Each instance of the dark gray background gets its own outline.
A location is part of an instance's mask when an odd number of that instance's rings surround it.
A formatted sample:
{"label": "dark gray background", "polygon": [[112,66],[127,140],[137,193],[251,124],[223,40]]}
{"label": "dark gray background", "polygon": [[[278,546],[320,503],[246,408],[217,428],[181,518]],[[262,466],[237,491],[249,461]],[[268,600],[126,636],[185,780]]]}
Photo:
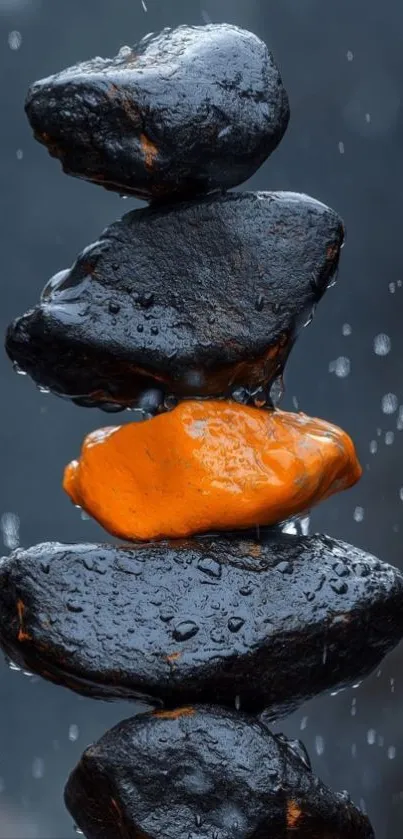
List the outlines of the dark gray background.
{"label": "dark gray background", "polygon": [[[348,230],[338,283],[320,306],[313,324],[301,336],[287,369],[285,407],[291,407],[294,396],[304,411],[339,423],[354,436],[365,471],[359,487],[322,505],[312,516],[313,528],[353,542],[397,565],[403,565],[401,548],[403,467],[403,411],[382,412],[382,396],[392,392],[403,403],[402,379],[403,335],[400,327],[403,302],[402,253],[403,118],[401,104],[403,73],[403,4],[399,0],[215,0],[150,0],[146,13],[140,0],[0,0],[1,120],[1,327],[36,301],[44,282],[55,272],[71,264],[77,253],[116,217],[134,205],[98,188],[62,175],[59,165],[32,139],[22,106],[28,83],[84,58],[113,55],[122,44],[133,43],[149,31],[179,24],[228,21],[253,30],[269,43],[279,62],[290,97],[292,120],[283,144],[247,187],[306,191],[340,211]],[[131,706],[90,702],[39,680],[31,680],[1,665],[0,682],[0,839],[67,839],[75,834],[61,799],[64,780],[85,746],[119,719],[130,714]],[[335,789],[347,788],[358,803],[367,808],[380,839],[403,839],[403,780],[402,647],[384,662],[380,671],[356,689],[312,701],[280,726],[286,733],[303,737],[319,775]],[[3,352],[0,358],[1,392],[1,463],[0,512],[19,516],[21,545],[47,540],[97,540],[104,536],[94,523],[83,520],[61,491],[63,465],[75,455],[86,432],[110,422],[104,414],[75,407],[57,398],[40,394],[29,380],[15,375]],[[384,357],[375,355],[373,341],[380,332],[391,338],[391,352]],[[339,378],[328,366],[341,357],[350,361],[350,374]],[[20,48],[9,47],[9,32],[21,32]],[[9,542],[9,516],[3,519],[4,539]],[[371,441],[376,441],[377,453],[370,452]],[[346,371],[345,360],[336,368]]]}

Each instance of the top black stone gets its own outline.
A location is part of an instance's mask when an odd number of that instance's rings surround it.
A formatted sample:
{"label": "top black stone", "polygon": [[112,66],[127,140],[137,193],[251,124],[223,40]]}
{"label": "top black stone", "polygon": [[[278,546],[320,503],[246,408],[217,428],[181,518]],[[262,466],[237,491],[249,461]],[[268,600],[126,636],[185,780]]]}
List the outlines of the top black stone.
{"label": "top black stone", "polygon": [[26,102],[26,112],[37,139],[46,145],[51,154],[60,159],[65,172],[102,185],[108,189],[149,199],[179,194],[186,195],[225,189],[241,183],[251,176],[278,145],[287,127],[289,116],[288,98],[272,55],[256,35],[231,25],[221,24],[196,27],[183,26],[147,36],[134,47],[123,47],[114,59],[96,58],[76,65],[31,85]]}

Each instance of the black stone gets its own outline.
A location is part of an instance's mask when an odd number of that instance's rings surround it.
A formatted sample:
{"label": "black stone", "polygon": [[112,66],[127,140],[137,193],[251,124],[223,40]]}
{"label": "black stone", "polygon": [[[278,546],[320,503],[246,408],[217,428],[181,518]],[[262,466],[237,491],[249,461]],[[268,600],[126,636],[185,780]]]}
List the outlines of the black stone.
{"label": "black stone", "polygon": [[[244,387],[242,399],[262,403],[261,385],[268,387],[281,373],[299,328],[307,321],[335,274],[344,231],[338,214],[311,198],[293,193],[231,193],[224,197],[133,211],[107,229],[98,242],[86,249],[70,270],[61,272],[46,285],[40,304],[9,326],[6,345],[9,356],[41,386],[79,400],[79,404],[112,404],[142,407],[151,414],[162,409],[165,396],[214,396],[236,394]],[[152,390],[151,405],[146,391]]]}
{"label": "black stone", "polygon": [[27,94],[26,111],[36,139],[46,145],[51,155],[60,159],[65,172],[99,184],[108,189],[146,199],[159,199],[173,195],[192,195],[232,187],[248,179],[278,145],[287,127],[289,116],[288,98],[272,56],[263,42],[255,35],[232,25],[221,24],[196,27],[183,26],[146,37],[134,48],[124,47],[114,59],[95,58],[35,83]]}
{"label": "black stone", "polygon": [[275,736],[260,722],[241,713],[229,712],[206,706],[196,706],[175,711],[144,715],[120,723],[87,749],[68,781],[65,792],[66,805],[77,824],[88,839],[134,839],[139,836],[154,839],[281,839],[375,839],[368,819],[351,802],[346,794],[333,793],[311,772],[303,750],[296,749],[294,743]]}
{"label": "black stone", "polygon": [[[385,654],[399,642],[403,634],[403,577],[399,571],[350,545],[323,536],[297,537],[263,529],[261,542],[244,533],[202,537],[189,541],[144,544],[135,546],[45,544],[13,553],[0,564],[0,643],[8,657],[21,667],[83,694],[101,698],[137,698],[143,695],[168,707],[197,702],[213,702],[250,711],[266,710],[271,718],[283,715],[314,695],[354,683],[377,667]],[[344,589],[339,589],[341,564],[345,566]],[[360,571],[364,562],[369,574],[363,578]]]}

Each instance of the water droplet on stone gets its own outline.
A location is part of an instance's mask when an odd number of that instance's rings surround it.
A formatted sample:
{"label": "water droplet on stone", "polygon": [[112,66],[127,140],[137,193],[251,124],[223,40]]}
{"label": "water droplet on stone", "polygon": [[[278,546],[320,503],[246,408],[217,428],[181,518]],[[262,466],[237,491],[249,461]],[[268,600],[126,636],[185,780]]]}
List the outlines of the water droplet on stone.
{"label": "water droplet on stone", "polygon": [[346,582],[338,581],[331,581],[330,584],[331,589],[337,594],[345,594],[348,590],[348,586]]}
{"label": "water droplet on stone", "polygon": [[188,640],[196,635],[199,631],[199,626],[195,622],[191,621],[183,621],[176,626],[173,631],[173,638],[177,641],[184,641]]}
{"label": "water droplet on stone", "polygon": [[283,574],[292,574],[293,572],[293,568],[292,564],[288,561],[282,561],[276,565],[275,568]]}
{"label": "water droplet on stone", "polygon": [[112,314],[117,314],[120,310],[120,304],[114,301],[110,301],[109,304],[109,312]]}
{"label": "water droplet on stone", "polygon": [[264,295],[260,293],[257,298],[255,302],[255,307],[258,312],[262,311],[264,307],[265,300]]}
{"label": "water droplet on stone", "polygon": [[222,568],[219,562],[214,559],[210,557],[204,557],[198,561],[198,566],[197,564],[198,569],[211,578],[220,579],[222,572]]}
{"label": "water droplet on stone", "polygon": [[234,633],[238,632],[242,627],[244,625],[245,621],[243,618],[239,617],[231,617],[228,621],[228,627],[231,632]]}

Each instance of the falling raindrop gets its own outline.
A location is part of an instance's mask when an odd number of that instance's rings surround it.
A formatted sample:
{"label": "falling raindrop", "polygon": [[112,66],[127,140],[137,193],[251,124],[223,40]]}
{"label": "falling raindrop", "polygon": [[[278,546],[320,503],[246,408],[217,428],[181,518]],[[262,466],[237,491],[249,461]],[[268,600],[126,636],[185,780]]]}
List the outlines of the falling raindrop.
{"label": "falling raindrop", "polygon": [[18,160],[22,160],[23,158],[23,150],[21,149],[17,149],[16,154],[16,156]]}
{"label": "falling raindrop", "polygon": [[357,506],[354,511],[353,516],[354,520],[357,522],[362,522],[364,518],[364,508],[360,506]]}
{"label": "falling raindrop", "polygon": [[369,124],[371,121],[371,117],[370,113],[367,112],[365,115],[365,121]]}
{"label": "falling raindrop", "polygon": [[396,289],[396,284],[394,282],[390,282],[388,288],[389,286],[389,292],[392,294],[394,294]]}
{"label": "falling raindrop", "polygon": [[345,149],[344,142],[340,141],[339,141],[338,145],[338,149],[340,154],[344,154],[345,153]]}
{"label": "falling raindrop", "polygon": [[352,62],[354,57],[353,52],[350,50],[348,50],[346,54],[347,60],[350,62]]}
{"label": "falling raindrop", "polygon": [[8,38],[8,43],[11,50],[15,51],[19,49],[22,43],[22,36],[20,32],[16,30],[14,30],[9,33]]}
{"label": "falling raindrop", "polygon": [[367,741],[368,745],[374,745],[376,741],[376,731],[373,729],[369,729],[367,732]]}
{"label": "falling raindrop", "polygon": [[306,729],[308,722],[308,716],[304,716],[301,721],[300,726],[300,730],[302,731]]}
{"label": "falling raindrop", "polygon": [[371,455],[372,454],[376,454],[378,447],[378,445],[376,440],[372,440],[369,447]]}
{"label": "falling raindrop", "polygon": [[78,739],[79,735],[79,729],[78,725],[74,724],[71,724],[69,728],[68,736],[70,741],[74,742]]}
{"label": "falling raindrop", "polygon": [[387,754],[389,760],[393,760],[396,756],[396,747],[392,745],[388,747]]}
{"label": "falling raindrop", "polygon": [[353,758],[356,758],[357,754],[357,747],[355,743],[353,743],[351,747],[351,754]]}
{"label": "falling raindrop", "polygon": [[391,350],[391,340],[389,336],[385,333],[379,333],[374,339],[373,345],[375,354],[379,356],[384,356],[388,355]]}
{"label": "falling raindrop", "polygon": [[356,697],[353,697],[351,707],[351,716],[356,716],[357,710],[356,702]]}
{"label": "falling raindrop", "polygon": [[316,735],[315,740],[315,749],[318,756],[324,755],[323,754],[325,750],[325,745],[324,738],[320,735]]}
{"label": "falling raindrop", "polygon": [[32,776],[36,779],[40,779],[44,777],[45,768],[43,758],[37,757],[33,760],[32,767]]}
{"label": "falling raindrop", "polygon": [[147,12],[148,10],[145,0],[141,0],[142,6],[144,11]]}
{"label": "falling raindrop", "polygon": [[403,501],[403,487],[401,487],[399,491],[399,496],[401,501]]}
{"label": "falling raindrop", "polygon": [[241,701],[240,696],[238,693],[235,698],[235,708],[238,712],[240,710],[241,706]]}
{"label": "falling raindrop", "polygon": [[385,444],[388,445],[388,446],[393,444],[395,436],[393,431],[387,431],[385,435]]}
{"label": "falling raindrop", "polygon": [[5,783],[3,778],[1,776],[0,779],[0,793],[3,793],[5,789]]}
{"label": "falling raindrop", "polygon": [[400,406],[399,409],[397,421],[396,426],[398,431],[402,431],[403,429],[403,406]]}
{"label": "falling raindrop", "polygon": [[383,413],[386,414],[392,414],[397,410],[398,406],[398,400],[396,395],[392,393],[386,393],[382,398],[381,404]]}
{"label": "falling raindrop", "polygon": [[3,538],[3,542],[6,548],[13,550],[19,546],[20,542],[19,536],[20,520],[18,514],[6,512],[1,517],[0,522]]}
{"label": "falling raindrop", "polygon": [[346,337],[351,335],[352,333],[352,328],[350,324],[348,323],[344,323],[342,327],[342,335]]}
{"label": "falling raindrop", "polygon": [[351,368],[351,363],[349,358],[341,356],[335,360],[330,362],[328,368],[330,373],[335,373],[336,376],[340,378],[344,378],[348,376],[350,372]]}

